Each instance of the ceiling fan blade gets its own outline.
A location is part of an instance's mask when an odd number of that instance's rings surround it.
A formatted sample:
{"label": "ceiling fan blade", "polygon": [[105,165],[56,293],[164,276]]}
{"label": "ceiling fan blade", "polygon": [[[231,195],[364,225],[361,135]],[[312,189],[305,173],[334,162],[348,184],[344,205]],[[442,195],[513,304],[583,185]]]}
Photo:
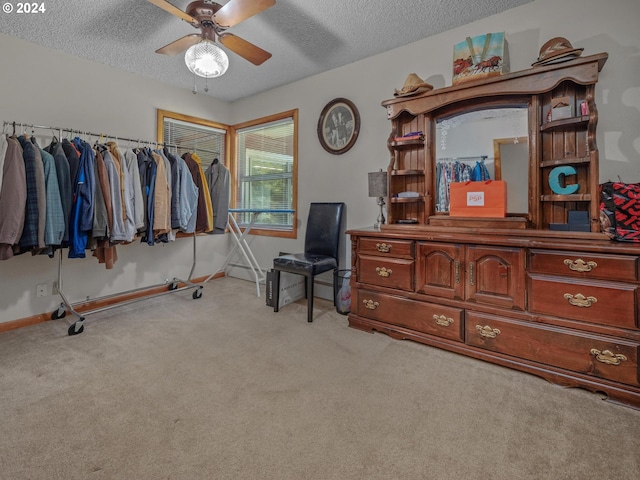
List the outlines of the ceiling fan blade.
{"label": "ceiling fan blade", "polygon": [[231,27],[250,17],[267,9],[275,4],[275,0],[231,0],[222,7],[214,14],[214,18],[217,24],[222,27],[225,28]]}
{"label": "ceiling fan blade", "polygon": [[173,15],[189,23],[193,24],[197,21],[195,19],[186,13],[165,0],[147,0],[151,3],[155,5]]}
{"label": "ceiling fan blade", "polygon": [[255,65],[259,65],[271,58],[272,54],[235,35],[228,33],[223,33],[218,38],[221,43],[232,51]]}
{"label": "ceiling fan blade", "polygon": [[163,54],[173,56],[200,42],[202,38],[200,34],[191,34],[183,37],[155,51],[157,53]]}

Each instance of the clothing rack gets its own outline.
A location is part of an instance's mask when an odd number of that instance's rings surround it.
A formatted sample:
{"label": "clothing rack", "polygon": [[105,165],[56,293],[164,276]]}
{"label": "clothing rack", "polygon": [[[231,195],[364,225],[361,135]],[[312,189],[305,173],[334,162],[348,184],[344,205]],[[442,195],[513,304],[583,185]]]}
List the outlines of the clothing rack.
{"label": "clothing rack", "polygon": [[123,141],[132,143],[136,143],[140,145],[153,145],[179,148],[179,145],[157,142],[144,141],[140,139],[135,139],[98,133],[91,132],[84,130],[60,127],[46,126],[16,122],[11,122],[3,121],[3,130],[8,126],[12,126],[14,136],[16,133],[16,127],[25,128],[50,130],[59,132],[59,136],[62,137],[62,132],[68,132],[68,133],[94,137],[103,137],[106,139],[113,139],[117,141]]}
{"label": "clothing rack", "polygon": [[462,161],[466,162],[479,161],[487,160],[490,158],[486,155],[478,155],[476,156],[454,157],[437,158],[437,162],[449,162]]}
{"label": "clothing rack", "polygon": [[[197,249],[196,244],[196,233],[193,232],[193,253],[191,270],[186,280],[174,277],[172,281],[130,290],[91,299],[91,302],[99,302],[127,294],[133,294],[160,287],[167,286],[167,290],[151,295],[118,302],[102,307],[86,310],[79,313],[74,307],[87,303],[82,301],[74,303],[69,302],[65,293],[62,288],[62,278],[63,248],[59,248],[59,258],[57,272],[57,292],[63,301],[60,305],[51,315],[52,320],[60,319],[66,316],[67,311],[76,316],[79,319],[68,328],[68,335],[76,335],[84,332],[84,323],[86,315],[92,314],[155,297],[193,288],[192,299],[201,299],[203,286],[211,277],[200,283],[191,282],[196,264]],[[16,132],[15,127],[58,131],[61,138],[64,131],[73,134],[103,138],[111,138],[117,141],[134,142],[145,145],[153,145],[178,148],[178,145],[143,141],[139,139],[133,139],[103,134],[98,134],[77,129],[12,122],[3,121],[3,134],[6,126],[12,126],[14,136]]]}

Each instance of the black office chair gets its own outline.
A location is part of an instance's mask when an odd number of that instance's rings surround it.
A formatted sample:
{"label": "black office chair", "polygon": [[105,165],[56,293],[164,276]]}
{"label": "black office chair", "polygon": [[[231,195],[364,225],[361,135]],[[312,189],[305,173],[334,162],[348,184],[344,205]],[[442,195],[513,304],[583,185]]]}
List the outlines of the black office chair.
{"label": "black office chair", "polygon": [[[281,271],[297,274],[305,276],[307,305],[308,309],[307,322],[313,322],[314,276],[329,271],[338,270],[339,243],[341,232],[341,226],[344,203],[322,203],[316,202],[310,204],[305,240],[304,253],[288,254],[275,258],[273,264],[278,282]],[[278,312],[278,301],[274,305],[274,312]]]}

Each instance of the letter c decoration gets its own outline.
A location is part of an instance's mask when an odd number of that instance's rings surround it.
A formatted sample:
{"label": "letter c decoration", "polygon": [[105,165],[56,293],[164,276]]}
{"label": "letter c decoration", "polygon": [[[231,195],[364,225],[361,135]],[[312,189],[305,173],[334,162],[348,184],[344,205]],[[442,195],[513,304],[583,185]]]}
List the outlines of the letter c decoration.
{"label": "letter c decoration", "polygon": [[563,188],[559,177],[564,177],[570,175],[574,175],[578,172],[574,167],[570,166],[560,166],[555,168],[550,172],[548,182],[550,187],[555,194],[572,194],[579,190],[579,184],[567,184]]}

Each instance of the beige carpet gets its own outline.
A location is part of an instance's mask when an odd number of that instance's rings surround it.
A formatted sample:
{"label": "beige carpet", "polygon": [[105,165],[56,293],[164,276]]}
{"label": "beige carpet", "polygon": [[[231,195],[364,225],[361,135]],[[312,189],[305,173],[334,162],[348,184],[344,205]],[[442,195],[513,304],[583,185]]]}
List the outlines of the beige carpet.
{"label": "beige carpet", "polygon": [[559,388],[539,378],[429,347],[348,328],[346,317],[336,313],[329,301],[316,300],[315,323],[307,324],[305,303],[291,304],[275,315],[255,293],[254,283],[225,277],[206,284],[202,298],[194,301],[189,290],[87,316],[84,334],[67,337],[70,317],[0,334],[0,478],[10,480],[278,479],[370,479],[506,480],[523,479],[594,479],[633,480],[640,477],[640,411],[601,401],[600,396],[581,390]]}

